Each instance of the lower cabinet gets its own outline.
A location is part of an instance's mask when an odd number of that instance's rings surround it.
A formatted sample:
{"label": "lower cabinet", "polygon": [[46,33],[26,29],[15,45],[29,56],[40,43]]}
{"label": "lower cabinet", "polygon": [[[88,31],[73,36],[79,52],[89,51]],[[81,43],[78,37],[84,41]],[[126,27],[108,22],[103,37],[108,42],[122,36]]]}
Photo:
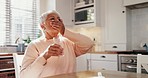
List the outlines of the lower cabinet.
{"label": "lower cabinet", "polygon": [[84,54],[78,57],[77,56],[76,63],[76,69],[77,73],[79,71],[86,71],[88,68],[87,64],[88,66],[87,61],[87,57],[91,56],[90,55],[89,53],[85,54]]}
{"label": "lower cabinet", "polygon": [[89,66],[88,64],[89,70],[95,70],[99,69],[108,70],[113,70],[117,71],[118,69],[117,58],[117,54],[90,54],[89,64],[88,62]]}
{"label": "lower cabinet", "polygon": [[118,54],[106,54],[92,53],[88,53],[83,55],[82,55],[78,57],[77,56],[77,60],[76,63],[77,61],[76,69],[77,73],[79,71],[94,70],[100,69],[107,70],[111,70],[118,71],[117,55]]}
{"label": "lower cabinet", "polygon": [[4,54],[0,54],[0,78],[15,78],[15,71],[14,67],[13,58],[12,54],[6,54],[8,53]]}
{"label": "lower cabinet", "polygon": [[90,70],[95,70],[99,69],[106,70],[116,70],[117,72],[117,63],[116,62],[104,61],[91,60],[91,63]]}
{"label": "lower cabinet", "polygon": [[2,71],[4,72],[0,72],[0,78],[15,78],[15,71],[4,71],[6,72]]}

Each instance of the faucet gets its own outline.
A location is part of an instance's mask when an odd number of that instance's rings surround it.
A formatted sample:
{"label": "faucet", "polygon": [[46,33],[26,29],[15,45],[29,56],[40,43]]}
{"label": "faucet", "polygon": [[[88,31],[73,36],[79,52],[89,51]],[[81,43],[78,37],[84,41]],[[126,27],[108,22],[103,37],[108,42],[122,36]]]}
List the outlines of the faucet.
{"label": "faucet", "polygon": [[17,44],[19,39],[21,39],[19,37],[15,40],[15,44]]}

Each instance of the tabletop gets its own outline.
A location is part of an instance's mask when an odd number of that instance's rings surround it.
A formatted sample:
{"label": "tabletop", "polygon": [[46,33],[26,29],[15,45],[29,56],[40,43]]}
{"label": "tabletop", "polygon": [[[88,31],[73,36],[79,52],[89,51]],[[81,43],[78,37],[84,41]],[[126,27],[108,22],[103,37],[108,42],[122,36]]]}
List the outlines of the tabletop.
{"label": "tabletop", "polygon": [[141,74],[126,72],[116,71],[102,70],[99,70],[95,71],[84,71],[72,73],[58,75],[46,77],[44,78],[100,78],[98,76],[98,72],[101,72],[104,77],[107,78],[148,78],[148,74]]}

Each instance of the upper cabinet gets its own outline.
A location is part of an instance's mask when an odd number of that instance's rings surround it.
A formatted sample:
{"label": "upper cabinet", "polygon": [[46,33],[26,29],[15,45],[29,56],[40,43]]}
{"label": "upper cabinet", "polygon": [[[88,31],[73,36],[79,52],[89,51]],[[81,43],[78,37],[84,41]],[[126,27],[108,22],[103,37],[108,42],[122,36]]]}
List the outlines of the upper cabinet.
{"label": "upper cabinet", "polygon": [[126,19],[125,6],[124,8],[122,0],[100,0],[101,2],[101,24],[104,28],[104,32],[103,37],[104,35],[103,39],[104,37],[103,41],[104,39],[104,49],[107,50],[126,50]]}
{"label": "upper cabinet", "polygon": [[138,4],[148,2],[148,0],[123,0],[124,2],[124,6],[126,6]]}
{"label": "upper cabinet", "polygon": [[100,4],[99,6],[100,2],[99,1],[101,0],[73,0],[74,5],[72,6],[74,7],[73,10],[74,25],[75,25],[79,26],[77,25],[84,26],[100,26],[100,18],[99,20],[100,16],[100,12],[99,14],[100,10],[99,12],[100,8]]}
{"label": "upper cabinet", "polygon": [[65,26],[72,26],[73,25],[72,18],[72,7],[73,9],[72,4],[72,0],[47,0],[47,10],[55,10],[59,12],[60,16],[63,20]]}

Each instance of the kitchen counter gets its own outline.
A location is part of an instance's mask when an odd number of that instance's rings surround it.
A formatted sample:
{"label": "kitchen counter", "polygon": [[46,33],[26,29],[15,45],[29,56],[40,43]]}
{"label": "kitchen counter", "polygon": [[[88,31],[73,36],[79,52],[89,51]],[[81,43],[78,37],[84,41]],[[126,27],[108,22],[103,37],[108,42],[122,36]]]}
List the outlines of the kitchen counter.
{"label": "kitchen counter", "polygon": [[148,74],[141,74],[126,72],[115,71],[103,70],[100,70],[96,71],[85,71],[73,73],[59,75],[46,77],[44,78],[100,78],[98,77],[97,77],[97,73],[100,72],[102,72],[102,75],[106,78],[148,78]]}
{"label": "kitchen counter", "polygon": [[133,50],[131,51],[108,51],[96,52],[90,52],[88,53],[95,54],[139,54],[148,55],[148,52],[144,51],[146,50]]}

